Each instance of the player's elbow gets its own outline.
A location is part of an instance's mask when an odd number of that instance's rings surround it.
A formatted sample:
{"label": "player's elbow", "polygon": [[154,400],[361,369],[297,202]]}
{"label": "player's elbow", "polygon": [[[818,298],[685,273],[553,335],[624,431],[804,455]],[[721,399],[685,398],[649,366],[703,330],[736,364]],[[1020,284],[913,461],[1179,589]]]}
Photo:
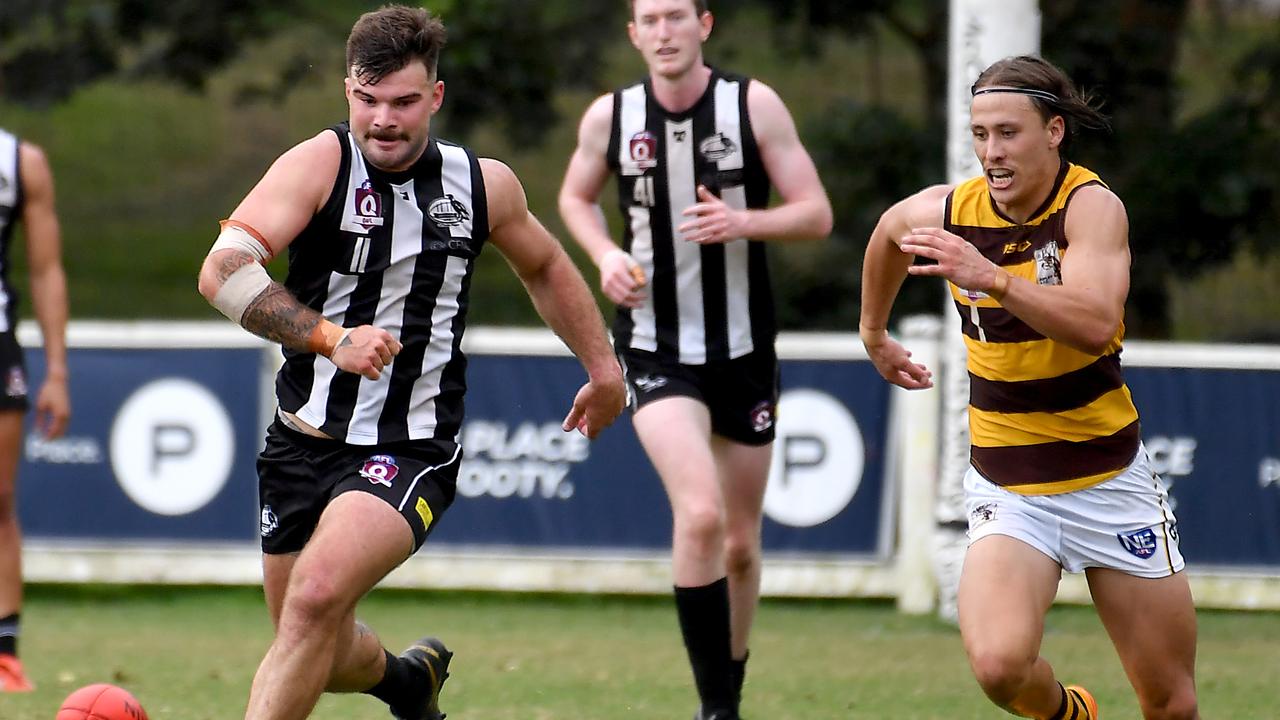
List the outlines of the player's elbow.
{"label": "player's elbow", "polygon": [[1094,356],[1102,356],[1110,350],[1119,332],[1119,322],[1110,322],[1103,320],[1089,325],[1077,340],[1077,349]]}
{"label": "player's elbow", "polygon": [[833,211],[830,202],[824,197],[816,211],[814,219],[815,232],[816,238],[825,238],[829,236],[833,229],[834,222]]}
{"label": "player's elbow", "polygon": [[584,208],[589,208],[592,203],[588,201],[565,185],[561,190],[558,196],[558,209],[561,216],[568,222],[568,218],[577,216],[580,211]]}
{"label": "player's elbow", "polygon": [[219,290],[221,285],[207,258],[201,268],[197,280],[197,288],[200,294],[208,301],[212,303]]}

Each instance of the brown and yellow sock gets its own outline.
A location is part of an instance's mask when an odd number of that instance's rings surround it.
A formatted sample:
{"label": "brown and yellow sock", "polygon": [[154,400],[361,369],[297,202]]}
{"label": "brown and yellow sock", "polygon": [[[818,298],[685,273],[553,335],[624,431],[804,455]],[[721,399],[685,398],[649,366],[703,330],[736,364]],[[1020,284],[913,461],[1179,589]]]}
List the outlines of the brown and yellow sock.
{"label": "brown and yellow sock", "polygon": [[1096,703],[1087,691],[1077,686],[1064,687],[1059,684],[1063,699],[1057,712],[1046,720],[1098,720]]}

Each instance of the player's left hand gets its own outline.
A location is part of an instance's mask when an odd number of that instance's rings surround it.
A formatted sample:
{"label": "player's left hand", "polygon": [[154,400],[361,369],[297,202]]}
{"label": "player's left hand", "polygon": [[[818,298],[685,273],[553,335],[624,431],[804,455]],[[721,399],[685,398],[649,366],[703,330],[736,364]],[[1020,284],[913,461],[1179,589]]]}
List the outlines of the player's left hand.
{"label": "player's left hand", "polygon": [[46,439],[58,438],[65,432],[70,416],[70,404],[66,377],[47,377],[43,383],[37,397],[35,409],[35,423],[37,431]]}
{"label": "player's left hand", "polygon": [[913,275],[936,276],[944,277],[962,289],[984,291],[990,289],[996,282],[997,267],[966,240],[941,228],[915,228],[899,243],[900,251],[933,261],[937,264],[911,265],[907,271]]}
{"label": "player's left hand", "polygon": [[590,439],[597,437],[601,431],[615,420],[626,406],[626,390],[620,369],[615,373],[603,378],[593,378],[579,390],[575,397],[573,405],[562,424],[562,428],[566,433],[576,429],[584,436]]}
{"label": "player's left hand", "polygon": [[725,243],[745,236],[745,212],[730,207],[703,185],[699,185],[696,190],[699,202],[685,209],[681,215],[694,218],[679,225],[677,230],[687,241],[703,244]]}

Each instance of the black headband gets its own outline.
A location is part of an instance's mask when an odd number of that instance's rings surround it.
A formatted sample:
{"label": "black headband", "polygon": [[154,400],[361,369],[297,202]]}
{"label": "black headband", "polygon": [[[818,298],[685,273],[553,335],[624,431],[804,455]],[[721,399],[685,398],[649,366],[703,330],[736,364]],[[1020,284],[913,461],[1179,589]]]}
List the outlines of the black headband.
{"label": "black headband", "polygon": [[990,86],[986,87],[972,89],[972,95],[975,96],[991,93],[1012,93],[1025,95],[1052,103],[1057,103],[1060,101],[1057,95],[1047,91],[1033,88],[1026,88],[1010,86]]}

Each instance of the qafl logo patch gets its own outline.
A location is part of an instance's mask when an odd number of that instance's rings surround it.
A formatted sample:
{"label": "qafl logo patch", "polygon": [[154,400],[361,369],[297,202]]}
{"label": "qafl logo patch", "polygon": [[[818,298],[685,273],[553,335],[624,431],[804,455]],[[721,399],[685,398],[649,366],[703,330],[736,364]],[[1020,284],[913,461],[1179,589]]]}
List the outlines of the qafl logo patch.
{"label": "qafl logo patch", "polygon": [[655,135],[647,131],[642,131],[635,134],[630,138],[628,147],[631,160],[641,169],[649,169],[657,166],[657,139]]}
{"label": "qafl logo patch", "polygon": [[756,405],[752,410],[749,417],[752,429],[757,433],[761,433],[766,431],[773,427],[775,420],[776,412],[774,403],[769,401],[765,401]]}
{"label": "qafl logo patch", "polygon": [[427,214],[436,224],[442,227],[453,227],[461,225],[471,218],[466,206],[449,193],[443,197],[435,200],[429,205]]}
{"label": "qafl logo patch", "polygon": [[26,396],[28,392],[28,386],[26,380],[25,374],[21,366],[12,366],[9,370],[7,375],[5,391],[7,396],[16,398]]}
{"label": "qafl logo patch", "polygon": [[365,180],[355,192],[354,201],[355,223],[366,228],[384,225],[381,194],[373,188],[370,180]]}
{"label": "qafl logo patch", "polygon": [[399,471],[395,458],[388,455],[375,455],[367,459],[358,474],[375,484],[391,487],[393,482]]}

